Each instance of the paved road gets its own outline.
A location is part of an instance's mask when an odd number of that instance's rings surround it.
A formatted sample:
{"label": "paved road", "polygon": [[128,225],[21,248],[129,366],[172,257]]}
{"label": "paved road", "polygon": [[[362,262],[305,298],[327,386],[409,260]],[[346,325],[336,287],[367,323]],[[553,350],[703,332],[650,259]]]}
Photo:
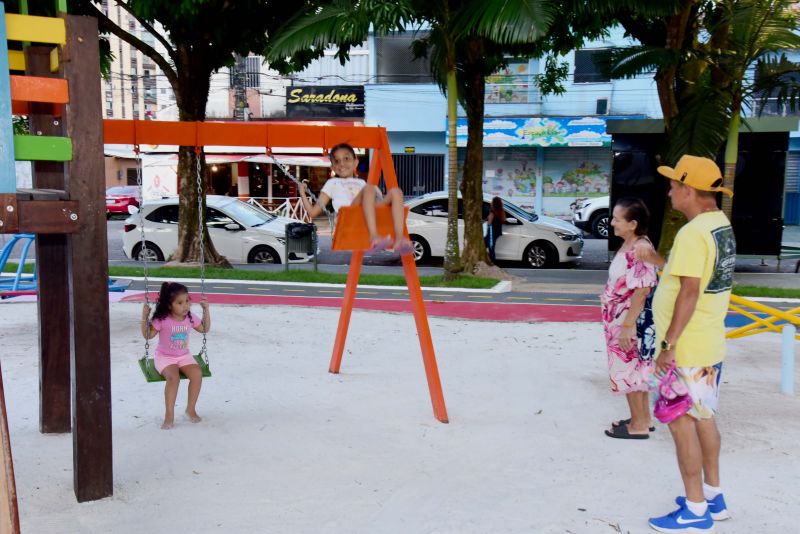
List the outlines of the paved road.
{"label": "paved road", "polygon": [[[535,271],[522,266],[521,262],[501,262],[500,266],[516,276],[539,279],[544,272],[551,273],[544,276],[556,282],[573,283],[574,273],[580,271],[600,271],[593,283],[604,283],[608,264],[607,241],[586,237],[583,256],[579,263],[562,264],[559,268],[545,271]],[[122,251],[122,239],[124,220],[116,218],[108,221],[108,256],[110,265],[131,264]],[[399,272],[400,264],[399,256],[389,253],[382,253],[365,257],[365,272]],[[334,252],[330,250],[330,236],[320,236],[320,248],[319,263],[330,266],[347,266],[350,254],[346,252]],[[737,263],[737,273],[778,273],[776,259],[767,260],[738,258]],[[441,274],[441,260],[436,260],[420,267],[420,271],[426,274]],[[785,233],[786,239],[800,240],[800,227],[787,227]],[[793,273],[794,261],[783,261],[780,267],[780,273]],[[0,248],[9,237],[0,233]],[[19,248],[12,253],[11,258],[19,258]],[[245,268],[261,269],[265,266],[241,266]],[[373,267],[378,270],[368,270]]]}

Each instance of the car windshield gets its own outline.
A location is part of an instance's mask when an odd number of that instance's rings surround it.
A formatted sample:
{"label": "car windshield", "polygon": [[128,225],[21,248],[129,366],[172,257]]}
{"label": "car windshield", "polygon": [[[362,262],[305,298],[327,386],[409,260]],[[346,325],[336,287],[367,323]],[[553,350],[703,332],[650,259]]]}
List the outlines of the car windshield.
{"label": "car windshield", "polygon": [[538,215],[534,213],[526,211],[519,207],[506,201],[503,202],[505,210],[518,219],[527,221],[534,222],[538,219]]}
{"label": "car windshield", "polygon": [[134,187],[116,186],[107,189],[106,194],[109,195],[128,195],[135,196],[138,189]]}
{"label": "car windshield", "polygon": [[233,200],[225,204],[221,204],[220,208],[224,209],[228,215],[243,225],[252,227],[263,225],[273,220],[277,217],[258,208],[244,202],[237,200]]}

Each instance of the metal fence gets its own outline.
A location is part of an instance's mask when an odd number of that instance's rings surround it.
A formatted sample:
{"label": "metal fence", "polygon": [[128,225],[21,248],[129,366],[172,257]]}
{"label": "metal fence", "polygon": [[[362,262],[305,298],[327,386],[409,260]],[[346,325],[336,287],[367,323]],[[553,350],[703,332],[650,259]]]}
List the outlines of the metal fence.
{"label": "metal fence", "polygon": [[444,190],[444,165],[445,159],[444,155],[402,154],[393,154],[393,160],[399,185],[405,197],[415,197],[428,193]]}

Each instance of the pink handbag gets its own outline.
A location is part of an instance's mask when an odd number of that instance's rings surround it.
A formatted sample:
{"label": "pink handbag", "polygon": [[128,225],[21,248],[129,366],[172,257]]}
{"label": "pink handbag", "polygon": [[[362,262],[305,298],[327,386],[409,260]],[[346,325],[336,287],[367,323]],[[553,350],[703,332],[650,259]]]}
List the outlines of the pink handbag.
{"label": "pink handbag", "polygon": [[653,414],[661,422],[667,424],[677,419],[688,412],[691,408],[693,403],[686,385],[678,378],[675,367],[675,363],[673,362],[666,374],[660,378],[658,385],[658,390],[659,396],[655,403]]}

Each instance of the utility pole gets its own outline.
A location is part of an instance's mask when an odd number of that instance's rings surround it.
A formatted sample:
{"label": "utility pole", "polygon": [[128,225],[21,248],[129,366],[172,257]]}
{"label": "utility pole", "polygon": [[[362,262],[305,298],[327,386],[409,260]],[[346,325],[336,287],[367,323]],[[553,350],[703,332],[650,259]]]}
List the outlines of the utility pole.
{"label": "utility pole", "polygon": [[234,100],[233,119],[241,121],[248,120],[248,107],[246,91],[246,79],[247,73],[246,62],[246,58],[240,55],[236,54],[231,78],[234,91]]}

